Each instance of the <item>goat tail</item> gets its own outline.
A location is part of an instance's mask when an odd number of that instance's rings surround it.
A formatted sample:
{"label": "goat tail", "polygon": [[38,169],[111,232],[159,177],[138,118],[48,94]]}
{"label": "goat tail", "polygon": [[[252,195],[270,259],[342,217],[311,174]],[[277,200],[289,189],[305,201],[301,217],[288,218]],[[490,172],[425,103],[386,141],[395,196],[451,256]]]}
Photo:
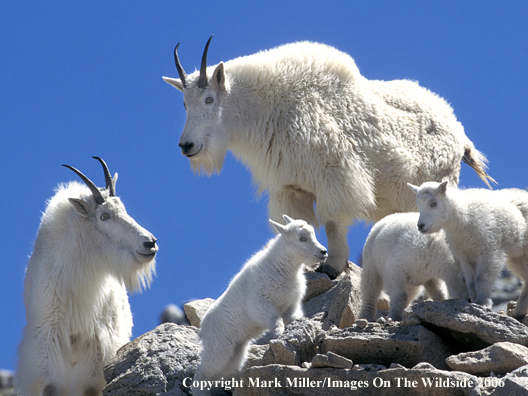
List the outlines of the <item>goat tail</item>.
{"label": "goat tail", "polygon": [[473,144],[466,144],[464,152],[463,161],[464,162],[474,169],[477,174],[486,184],[491,190],[490,180],[493,184],[498,184],[492,177],[488,175],[486,171],[487,167],[487,160],[483,154],[474,148]]}

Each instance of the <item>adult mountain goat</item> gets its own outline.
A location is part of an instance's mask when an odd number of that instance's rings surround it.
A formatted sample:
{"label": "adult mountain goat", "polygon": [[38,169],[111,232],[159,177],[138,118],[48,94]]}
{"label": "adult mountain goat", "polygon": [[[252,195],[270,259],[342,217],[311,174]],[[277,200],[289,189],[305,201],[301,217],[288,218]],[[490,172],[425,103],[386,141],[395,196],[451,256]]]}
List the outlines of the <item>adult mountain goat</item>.
{"label": "adult mountain goat", "polygon": [[91,396],[100,395],[104,386],[103,367],[114,356],[117,349],[130,340],[132,326],[132,318],[126,289],[133,291],[149,285],[155,266],[154,258],[158,249],[155,237],[139,225],[127,213],[120,199],[115,196],[116,173],[113,180],[103,159],[95,157],[103,166],[107,189],[99,189],[84,175],[75,168],[65,165],[79,176],[87,185],[76,182],[58,186],[56,194],[49,201],[42,217],[33,252],[28,264],[24,286],[24,298],[27,322],[20,346],[15,380],[18,393],[25,395],[78,395]]}
{"label": "adult mountain goat", "polygon": [[431,180],[458,182],[461,161],[466,161],[487,182],[484,157],[466,136],[452,109],[443,99],[412,81],[371,81],[364,78],[350,56],[327,45],[308,42],[299,42],[207,67],[209,40],[204,50],[200,71],[187,75],[180,64],[177,44],[174,53],[179,79],[164,77],[165,81],[183,93],[187,117],[179,145],[183,154],[189,158],[193,169],[210,174],[221,170],[226,152],[230,151],[250,168],[255,183],[259,185],[259,193],[269,191],[269,216],[279,222],[283,212],[317,225],[324,224],[327,235],[329,252],[328,262],[338,273],[344,269],[348,261],[347,227],[356,219],[376,221],[393,212],[416,210],[415,199],[405,186],[407,182],[419,183]]}

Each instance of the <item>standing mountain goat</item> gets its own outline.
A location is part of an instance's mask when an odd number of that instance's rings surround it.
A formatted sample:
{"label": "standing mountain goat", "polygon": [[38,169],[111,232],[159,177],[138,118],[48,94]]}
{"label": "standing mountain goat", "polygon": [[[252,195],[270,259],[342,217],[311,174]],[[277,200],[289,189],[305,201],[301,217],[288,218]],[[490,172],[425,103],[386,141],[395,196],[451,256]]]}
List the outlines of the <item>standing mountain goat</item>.
{"label": "standing mountain goat", "polygon": [[400,321],[403,315],[403,311],[417,295],[423,285],[429,296],[435,301],[444,301],[447,297],[444,280],[451,297],[468,299],[468,293],[459,265],[454,258],[446,243],[443,232],[429,235],[424,235],[419,232],[416,226],[419,217],[419,213],[395,213],[384,218],[374,225],[368,236],[363,250],[362,259],[361,287],[362,303],[360,317],[373,321],[376,313],[376,307],[381,291],[385,290],[390,297],[390,310],[389,315],[392,319]]}
{"label": "standing mountain goat", "polygon": [[233,279],[227,289],[211,307],[203,319],[200,332],[203,346],[201,361],[192,384],[200,384],[193,387],[193,395],[209,394],[209,389],[201,389],[207,381],[217,380],[234,374],[243,364],[250,341],[270,328],[275,336],[280,334],[285,326],[302,317],[301,301],[305,293],[306,283],[303,271],[303,264],[313,265],[327,258],[327,250],[317,241],[313,227],[302,220],[293,220],[284,214],[285,226],[270,219],[270,223],[278,233],[264,248],[253,256]]}
{"label": "standing mountain goat", "polygon": [[187,117],[179,145],[195,171],[202,170],[209,174],[221,170],[226,152],[230,151],[250,168],[255,183],[259,185],[259,193],[269,191],[269,216],[277,221],[283,212],[317,225],[325,225],[329,248],[328,264],[338,273],[346,267],[348,258],[347,229],[354,219],[376,221],[391,213],[416,210],[414,198],[406,188],[406,182],[420,183],[429,180],[458,182],[461,161],[467,162],[485,182],[489,178],[485,172],[485,159],[466,136],[452,109],[443,99],[412,81],[370,81],[363,77],[351,56],[326,45],[308,42],[293,43],[207,68],[207,54],[210,38],[204,51],[200,70],[186,76],[178,57],[178,44],[174,52],[179,79],[164,77],[165,81],[183,93]]}
{"label": "standing mountain goat", "polygon": [[99,189],[85,176],[75,168],[65,165],[72,170],[85,182],[86,186],[76,182],[58,186],[55,196],[49,200],[41,221],[33,252],[28,264],[24,286],[24,298],[27,322],[19,349],[19,355],[15,380],[17,389],[22,395],[77,395],[91,396],[100,395],[105,384],[103,368],[115,354],[117,349],[129,341],[132,328],[132,318],[126,289],[133,291],[149,285],[155,266],[154,258],[158,249],[155,237],[135,222],[127,213],[120,199],[114,195],[117,174],[112,178],[103,159],[93,157],[102,163],[106,181],[106,189]]}
{"label": "standing mountain goat", "polygon": [[460,190],[453,186],[448,186],[447,183],[427,182],[418,187],[408,184],[417,195],[417,205],[420,211],[418,229],[425,234],[437,232],[442,228],[445,232],[447,241],[454,255],[460,262],[472,302],[491,308],[492,302],[490,296],[492,287],[505,263],[509,265],[510,269],[524,281],[524,287],[514,312],[514,316],[519,319],[528,314],[528,192],[517,189],[507,189],[492,191],[477,189]]}

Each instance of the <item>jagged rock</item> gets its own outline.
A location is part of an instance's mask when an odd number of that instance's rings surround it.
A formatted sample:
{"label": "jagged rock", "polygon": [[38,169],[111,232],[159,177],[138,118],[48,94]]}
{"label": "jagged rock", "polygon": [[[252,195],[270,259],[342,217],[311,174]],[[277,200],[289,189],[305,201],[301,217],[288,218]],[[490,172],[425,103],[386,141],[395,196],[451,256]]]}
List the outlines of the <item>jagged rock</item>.
{"label": "jagged rock", "polygon": [[484,348],[497,342],[511,342],[528,346],[528,328],[518,321],[505,315],[501,315],[479,305],[466,302],[459,299],[440,302],[425,301],[407,308],[404,312],[404,319],[409,320],[414,318],[419,320],[422,324],[438,333],[439,335],[452,342],[457,342],[463,344],[466,350],[476,350]]}
{"label": "jagged rock", "polygon": [[103,395],[120,396],[139,396],[156,395],[170,391],[172,396],[189,394],[189,389],[182,385],[183,380],[194,375],[200,356],[200,345],[197,328],[192,326],[182,326],[171,323],[164,323],[153,330],[133,340],[119,349],[116,356],[110,364],[106,366],[104,372],[107,385],[103,391]]}
{"label": "jagged rock", "polygon": [[325,354],[316,354],[313,359],[310,367],[315,368],[337,368],[348,369],[352,368],[353,363],[351,360],[336,354],[332,352],[328,352]]}
{"label": "jagged rock", "polygon": [[[233,389],[233,396],[271,396],[292,395],[315,396],[326,395],[339,396],[343,395],[408,396],[442,396],[465,395],[480,395],[477,378],[466,373],[442,371],[429,368],[414,368],[410,369],[400,368],[375,371],[323,368],[303,368],[295,366],[270,365],[262,367],[254,367],[243,372],[239,378],[239,386]],[[447,384],[452,383],[459,386],[442,386],[442,383]]]}
{"label": "jagged rock", "polygon": [[452,354],[439,336],[419,325],[407,326],[387,326],[381,327],[378,323],[369,323],[369,325],[378,325],[362,329],[355,327],[336,331],[325,335],[320,348],[321,354],[330,351],[345,357],[357,363],[373,363],[388,366],[392,363],[398,363],[410,368],[421,362],[428,362],[440,369],[448,369],[445,359]]}
{"label": "jagged rock", "polygon": [[[339,328],[350,327],[358,319],[361,303],[360,281],[361,277],[361,268],[350,262],[348,266],[336,280],[337,284],[327,292],[319,296],[313,298],[303,306],[303,311],[307,317],[314,319],[322,320],[324,330],[328,329],[333,325],[341,327]],[[387,296],[383,293],[378,303],[378,309],[387,309],[389,305]]]}
{"label": "jagged rock", "polygon": [[202,320],[206,313],[210,307],[216,300],[210,298],[206,298],[201,300],[196,300],[189,302],[184,305],[184,310],[187,317],[192,326],[200,328]]}
{"label": "jagged rock", "polygon": [[320,335],[324,334],[320,326],[319,322],[312,321],[305,318],[300,319],[302,320],[295,321],[286,327],[284,333],[278,339],[270,340],[269,349],[264,356],[264,361],[268,364],[292,364],[300,366],[304,362],[311,361],[317,352],[318,342]]}
{"label": "jagged rock", "polygon": [[508,342],[499,342],[482,350],[471,352],[461,353],[447,358],[446,362],[451,369],[477,375],[489,375],[491,371],[496,374],[504,374],[512,371],[520,367],[528,364],[528,348],[521,345]]}
{"label": "jagged rock", "polygon": [[305,272],[305,276],[307,281],[307,287],[305,295],[303,299],[303,303],[307,302],[313,298],[322,294],[334,287],[337,282],[331,280],[327,274],[319,272]]}
{"label": "jagged rock", "polygon": [[525,396],[528,392],[528,364],[515,370],[497,381],[499,385],[493,387],[493,391],[489,394],[492,396]]}

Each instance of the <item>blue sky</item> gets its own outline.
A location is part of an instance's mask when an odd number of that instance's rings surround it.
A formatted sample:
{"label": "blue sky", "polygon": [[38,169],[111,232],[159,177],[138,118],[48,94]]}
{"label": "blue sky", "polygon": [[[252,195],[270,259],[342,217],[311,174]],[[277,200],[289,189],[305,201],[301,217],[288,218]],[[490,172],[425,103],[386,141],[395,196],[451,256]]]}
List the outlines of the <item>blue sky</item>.
{"label": "blue sky", "polygon": [[[528,187],[526,168],[528,108],[528,4],[524,1],[495,2],[489,1],[290,1],[244,2],[160,1],[142,2],[4,1],[0,7],[0,126],[3,135],[0,150],[2,208],[0,240],[2,254],[0,344],[0,369],[14,369],[17,345],[26,319],[22,298],[24,272],[45,203],[58,183],[77,179],[73,173],[59,165],[68,164],[77,167],[101,186],[104,180],[99,164],[90,157],[101,156],[119,177],[116,190],[132,216],[159,239],[157,275],[149,291],[131,296],[135,337],[154,328],[165,305],[195,298],[218,297],[247,258],[273,237],[267,221],[266,197],[256,198],[249,171],[229,154],[221,175],[210,177],[194,175],[177,145],[185,121],[182,94],[163,82],[161,76],[177,76],[171,52],[180,40],[180,58],[188,73],[198,68],[205,41],[214,33],[209,53],[209,65],[293,41],[308,40],[326,43],[350,54],[366,78],[387,80],[404,78],[416,80],[451,103],[468,136],[489,159],[489,173],[504,187]],[[360,223],[350,229],[351,261],[357,261],[369,227]],[[461,186],[485,187],[466,164],[461,171]],[[319,241],[327,244],[323,231]]]}

